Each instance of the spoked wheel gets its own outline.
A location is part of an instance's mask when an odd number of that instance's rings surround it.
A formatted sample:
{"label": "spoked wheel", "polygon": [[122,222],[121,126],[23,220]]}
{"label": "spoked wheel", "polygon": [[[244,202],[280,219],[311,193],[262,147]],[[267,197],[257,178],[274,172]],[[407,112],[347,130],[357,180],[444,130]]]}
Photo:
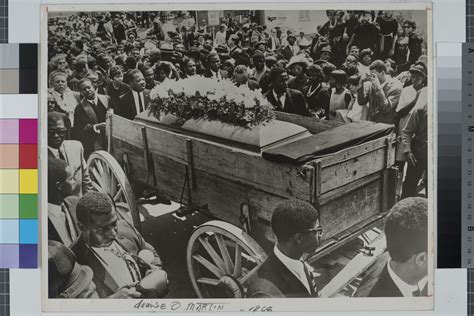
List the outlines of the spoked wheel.
{"label": "spoked wheel", "polygon": [[258,245],[252,237],[239,228],[231,224],[220,221],[210,221],[196,228],[189,240],[187,250],[187,260],[188,272],[194,289],[198,297],[203,298],[239,298],[244,297],[250,283],[256,275],[258,269],[266,259],[266,254],[262,248]]}
{"label": "spoked wheel", "polygon": [[89,157],[87,163],[93,186],[96,191],[110,195],[113,199],[117,207],[121,210],[125,210],[128,215],[132,220],[135,227],[140,228],[140,220],[134,195],[129,182],[125,174],[119,164],[113,156],[105,151],[101,150],[92,153]]}

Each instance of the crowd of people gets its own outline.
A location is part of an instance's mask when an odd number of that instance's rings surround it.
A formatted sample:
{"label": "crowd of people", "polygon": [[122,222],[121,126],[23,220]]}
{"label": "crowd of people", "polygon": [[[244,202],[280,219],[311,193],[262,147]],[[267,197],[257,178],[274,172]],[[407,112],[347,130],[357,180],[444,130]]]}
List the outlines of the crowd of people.
{"label": "crowd of people", "polygon": [[[132,13],[104,12],[100,14],[83,13],[61,17],[51,17],[48,22],[48,182],[50,261],[58,278],[66,283],[71,281],[72,275],[82,273],[90,283],[77,285],[84,294],[103,297],[139,297],[143,295],[164,295],[167,285],[166,274],[161,268],[158,254],[126,220],[110,197],[94,192],[85,161],[92,152],[106,147],[105,122],[107,113],[111,112],[129,119],[146,110],[150,102],[150,90],[167,80],[179,80],[195,76],[211,77],[217,80],[231,80],[237,85],[248,85],[250,89],[260,89],[275,110],[312,117],[319,120],[337,120],[343,123],[364,120],[394,125],[398,138],[396,164],[402,172],[407,168],[401,198],[417,196],[419,180],[426,179],[427,157],[427,109],[428,105],[426,41],[417,33],[417,22],[407,19],[401,19],[391,11],[355,11],[327,10],[327,18],[309,34],[279,27],[270,28],[256,22],[250,15],[238,20],[226,15],[214,33],[214,28],[179,25],[172,30],[165,30],[163,12],[142,12]],[[160,294],[130,288],[127,284],[140,281],[151,272],[160,280],[155,284]],[[77,262],[68,262],[68,273],[59,268],[54,253],[69,259],[75,257]],[[65,284],[54,284],[51,296],[64,295]],[[117,266],[119,275],[109,277],[104,268],[109,264]],[[94,267],[93,278],[86,268],[77,265]]]}

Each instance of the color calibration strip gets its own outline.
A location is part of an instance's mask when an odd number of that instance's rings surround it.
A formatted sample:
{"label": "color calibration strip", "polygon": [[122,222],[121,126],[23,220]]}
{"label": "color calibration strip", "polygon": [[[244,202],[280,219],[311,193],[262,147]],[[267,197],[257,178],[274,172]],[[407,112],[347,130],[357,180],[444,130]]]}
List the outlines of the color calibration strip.
{"label": "color calibration strip", "polygon": [[38,44],[0,44],[0,94],[37,94],[38,88]]}
{"label": "color calibration strip", "polygon": [[8,41],[8,0],[0,0],[0,43],[7,43]]}
{"label": "color calibration strip", "polygon": [[38,160],[37,149],[38,131],[37,119],[0,119],[0,233],[0,268],[37,268],[38,244],[38,175],[37,164]]}
{"label": "color calibration strip", "polygon": [[9,270],[7,269],[0,269],[0,315],[2,316],[6,316],[10,315],[10,296],[9,275]]}

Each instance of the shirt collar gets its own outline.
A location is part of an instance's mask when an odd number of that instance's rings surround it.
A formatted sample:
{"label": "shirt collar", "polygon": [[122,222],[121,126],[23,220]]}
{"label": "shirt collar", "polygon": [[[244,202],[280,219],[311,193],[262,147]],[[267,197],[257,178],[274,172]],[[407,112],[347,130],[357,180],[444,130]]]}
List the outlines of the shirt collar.
{"label": "shirt collar", "polygon": [[54,154],[56,158],[59,158],[59,149],[58,149],[48,146],[48,149]]}
{"label": "shirt collar", "polygon": [[305,287],[310,294],[311,292],[310,287],[304,268],[304,264],[302,261],[290,258],[283,253],[282,253],[278,247],[278,243],[276,243],[274,247],[274,252],[276,256],[288,269],[292,273],[296,276]]}
{"label": "shirt collar", "polygon": [[390,265],[392,260],[388,260],[390,261],[387,264],[387,269],[390,276],[404,297],[413,297],[413,292],[417,291],[421,291],[423,289],[427,282],[427,277],[424,278],[417,283],[417,285],[412,285],[407,283],[403,280],[392,270],[391,265]]}

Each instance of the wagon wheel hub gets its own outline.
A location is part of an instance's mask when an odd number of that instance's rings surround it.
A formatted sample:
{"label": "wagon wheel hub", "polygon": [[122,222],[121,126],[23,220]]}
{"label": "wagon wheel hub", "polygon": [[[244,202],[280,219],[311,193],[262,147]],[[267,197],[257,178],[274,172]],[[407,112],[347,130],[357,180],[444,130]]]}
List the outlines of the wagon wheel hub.
{"label": "wagon wheel hub", "polygon": [[234,277],[230,275],[227,275],[220,278],[218,283],[217,286],[223,293],[225,298],[243,298],[244,296],[244,291],[240,283]]}

